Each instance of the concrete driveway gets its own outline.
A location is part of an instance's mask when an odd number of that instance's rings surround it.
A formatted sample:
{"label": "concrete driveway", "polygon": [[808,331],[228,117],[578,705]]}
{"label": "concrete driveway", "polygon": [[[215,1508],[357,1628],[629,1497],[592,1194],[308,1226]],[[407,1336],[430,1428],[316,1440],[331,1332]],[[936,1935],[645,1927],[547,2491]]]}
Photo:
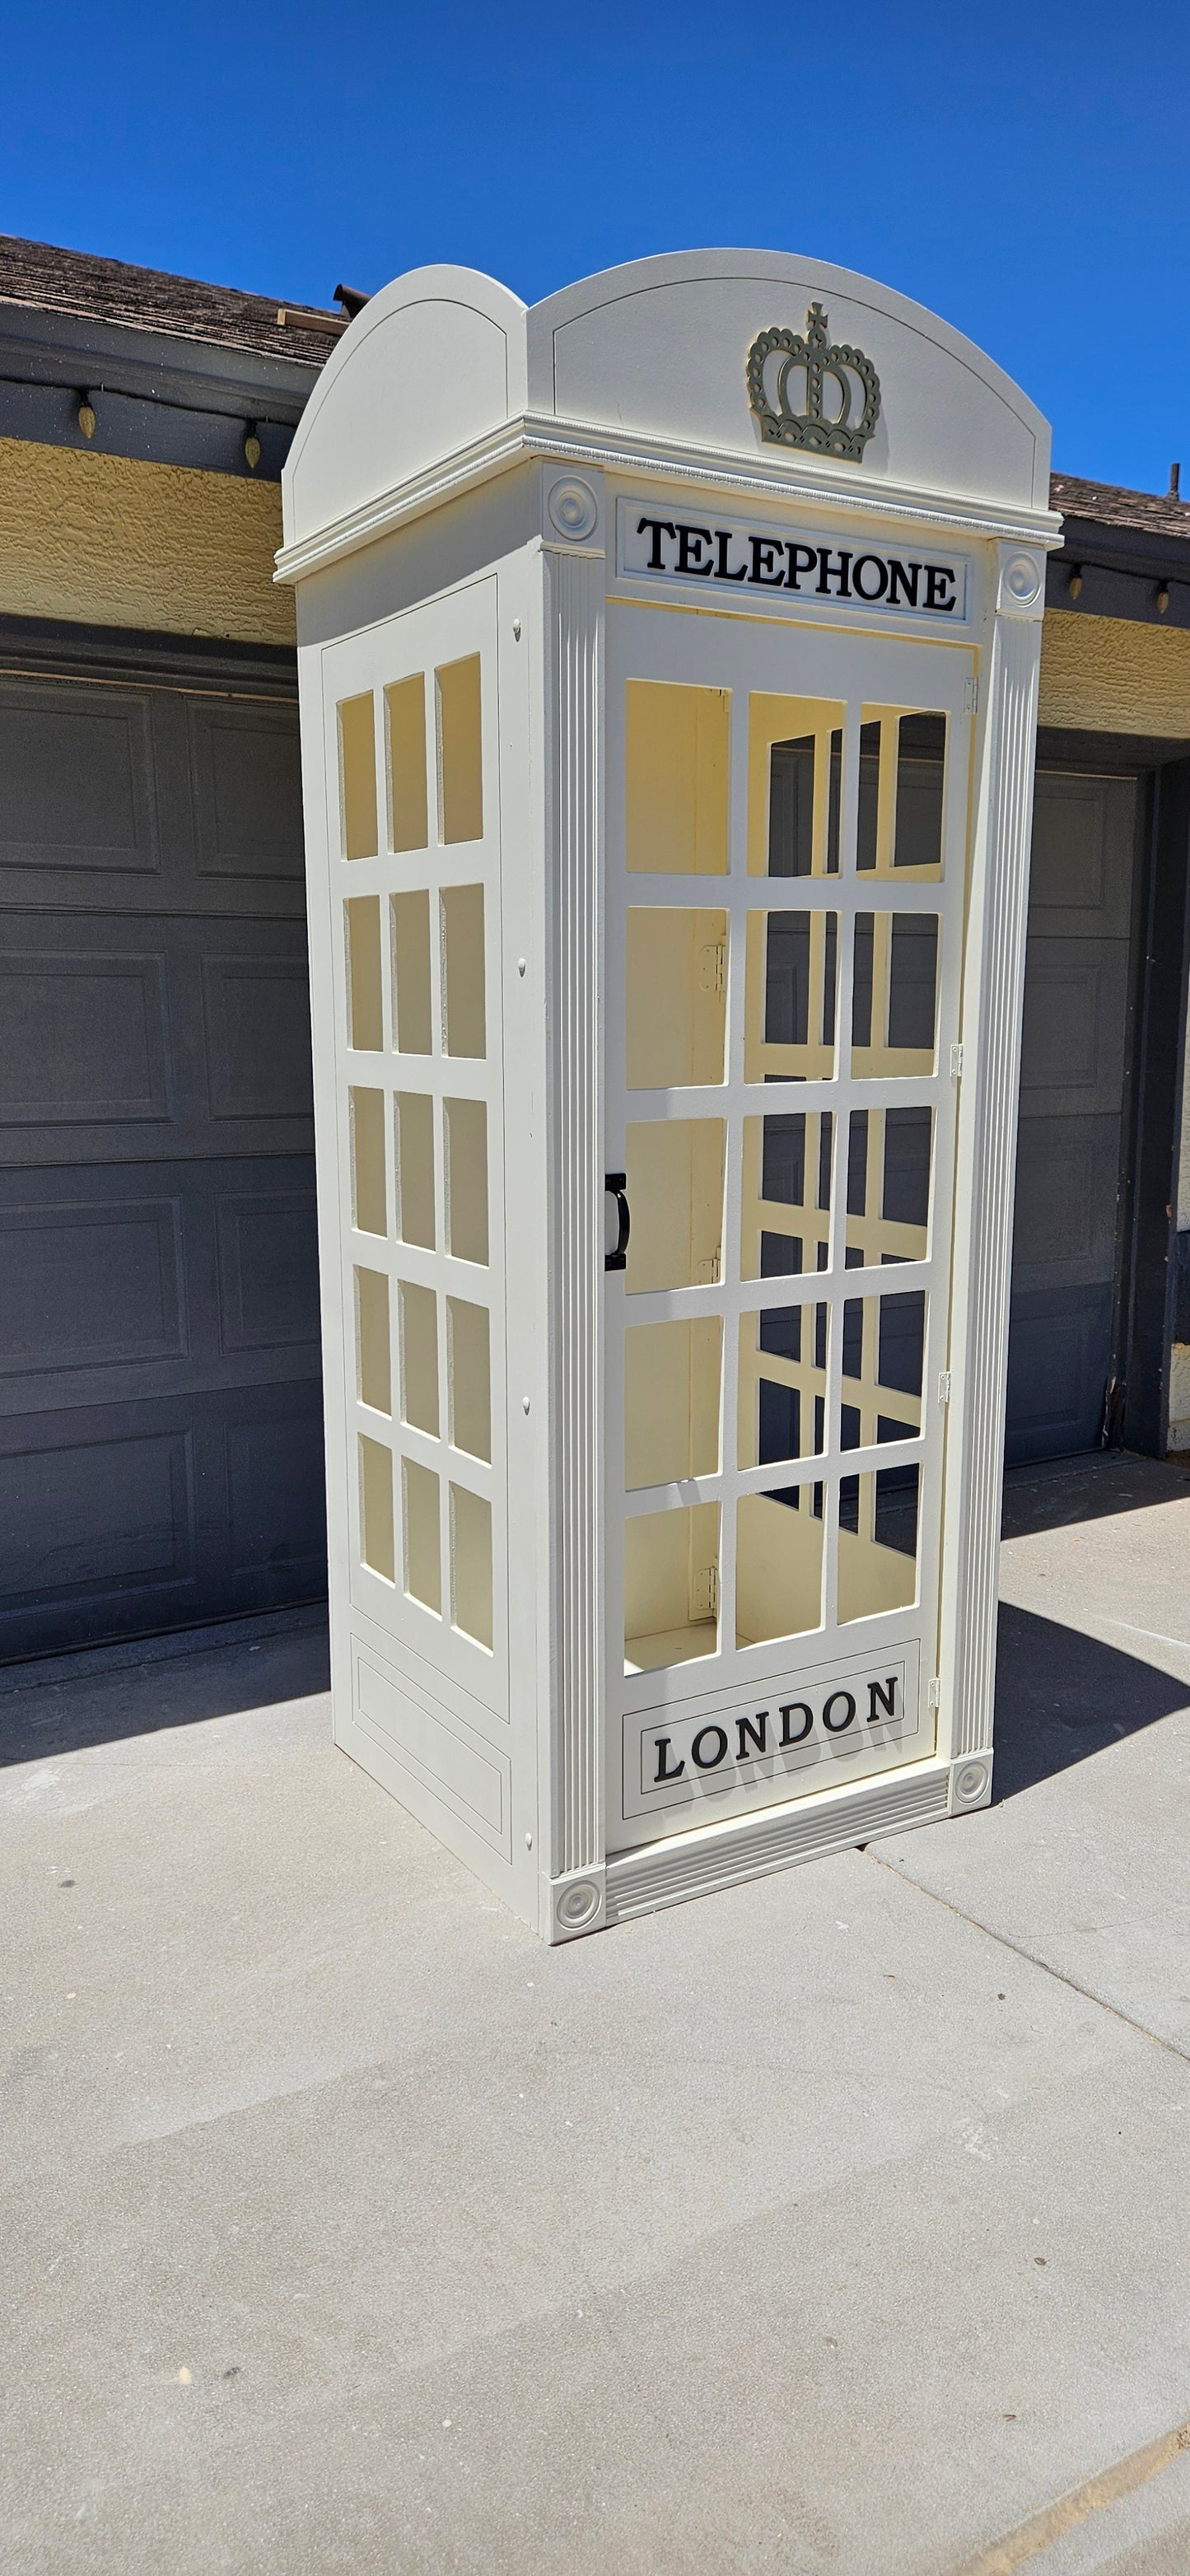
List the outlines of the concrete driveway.
{"label": "concrete driveway", "polygon": [[998,1803],[988,1812],[825,1861],[548,1952],[330,1745],[321,1633],[313,1619],[0,1677],[0,1842],[5,1893],[4,2380],[0,2557],[12,2576],[653,2576],[1071,2576],[1184,2576],[1190,2565],[1190,1478],[1130,1459],[1014,1478],[1008,1498]]}

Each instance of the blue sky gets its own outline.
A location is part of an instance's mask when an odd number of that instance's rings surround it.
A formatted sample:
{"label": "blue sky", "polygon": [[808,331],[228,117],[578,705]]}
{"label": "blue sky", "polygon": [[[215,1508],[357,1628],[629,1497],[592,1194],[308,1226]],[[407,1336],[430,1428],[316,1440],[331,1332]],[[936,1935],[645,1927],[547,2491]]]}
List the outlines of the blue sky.
{"label": "blue sky", "polygon": [[530,301],[596,268],[663,249],[718,243],[806,251],[886,279],[966,330],[1019,379],[1055,422],[1054,463],[1068,471],[1163,491],[1175,456],[1190,481],[1190,12],[1183,0],[958,7],[706,0],[615,0],[587,13],[533,5],[279,7],[274,0],[111,0],[11,2],[5,16],[5,111],[0,153],[0,229],[288,297],[328,303],[339,278],[370,291],[408,266],[445,258],[492,270]]}

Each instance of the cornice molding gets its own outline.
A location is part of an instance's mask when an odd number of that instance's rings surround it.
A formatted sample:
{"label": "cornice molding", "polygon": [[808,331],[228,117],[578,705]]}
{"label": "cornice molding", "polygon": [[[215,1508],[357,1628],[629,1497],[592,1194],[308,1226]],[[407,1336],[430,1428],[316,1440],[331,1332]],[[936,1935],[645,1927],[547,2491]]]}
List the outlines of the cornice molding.
{"label": "cornice molding", "polygon": [[278,552],[275,580],[284,585],[330,567],[430,511],[522,463],[537,460],[583,464],[604,472],[678,480],[771,505],[798,499],[821,511],[852,512],[857,505],[891,522],[1052,549],[1061,542],[1061,518],[1056,512],[1011,510],[884,483],[859,473],[849,479],[796,464],[786,456],[770,465],[762,455],[751,463],[718,450],[637,434],[627,443],[617,432],[598,426],[526,413],[514,419]]}

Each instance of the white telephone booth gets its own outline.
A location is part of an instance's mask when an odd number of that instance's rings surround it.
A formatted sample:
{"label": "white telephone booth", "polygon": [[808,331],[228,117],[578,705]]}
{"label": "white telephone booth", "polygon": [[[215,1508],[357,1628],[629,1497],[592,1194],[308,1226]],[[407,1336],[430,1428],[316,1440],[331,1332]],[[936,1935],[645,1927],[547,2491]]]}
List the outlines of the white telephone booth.
{"label": "white telephone booth", "polygon": [[719,252],[653,259],[591,279],[531,309],[479,274],[431,267],[390,285],[350,325],[308,406],[287,469],[281,579],[297,584],[311,929],[336,1733],[340,1744],[551,1940],[987,1801],[1018,1043],[1037,680],[1049,515],[1047,425],[990,360],[923,309],[857,275],[784,256]]}

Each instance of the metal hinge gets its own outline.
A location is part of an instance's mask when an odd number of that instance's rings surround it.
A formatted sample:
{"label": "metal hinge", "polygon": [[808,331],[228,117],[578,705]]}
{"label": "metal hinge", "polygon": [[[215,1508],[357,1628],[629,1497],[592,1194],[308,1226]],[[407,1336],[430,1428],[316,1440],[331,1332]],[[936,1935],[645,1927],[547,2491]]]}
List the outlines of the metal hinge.
{"label": "metal hinge", "polygon": [[698,1279],[696,1284],[707,1285],[718,1284],[720,1280],[722,1247],[720,1246],[710,1258],[697,1264]]}
{"label": "metal hinge", "polygon": [[951,1400],[952,1390],[952,1373],[948,1370],[940,1373],[938,1384],[938,1401],[943,1407],[948,1406]]}
{"label": "metal hinge", "polygon": [[953,1079],[960,1079],[963,1073],[964,1055],[964,1047],[963,1042],[957,1042],[952,1044],[950,1051],[950,1071]]}
{"label": "metal hinge", "polygon": [[706,943],[699,951],[699,989],[702,993],[718,995],[723,993],[725,981],[725,941]]}
{"label": "metal hinge", "polygon": [[968,713],[974,713],[978,711],[979,703],[979,681],[977,676],[967,677],[964,683],[964,711]]}
{"label": "metal hinge", "polygon": [[695,1577],[692,1589],[692,1614],[695,1618],[717,1616],[719,1604],[719,1582],[717,1565],[712,1564],[702,1569]]}
{"label": "metal hinge", "polygon": [[934,1676],[928,1680],[926,1690],[926,1705],[928,1709],[937,1710],[940,1706],[940,1677]]}

